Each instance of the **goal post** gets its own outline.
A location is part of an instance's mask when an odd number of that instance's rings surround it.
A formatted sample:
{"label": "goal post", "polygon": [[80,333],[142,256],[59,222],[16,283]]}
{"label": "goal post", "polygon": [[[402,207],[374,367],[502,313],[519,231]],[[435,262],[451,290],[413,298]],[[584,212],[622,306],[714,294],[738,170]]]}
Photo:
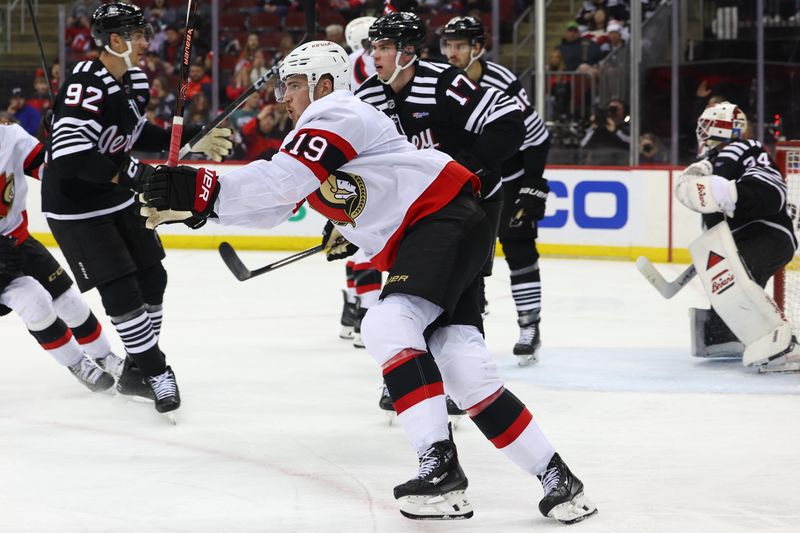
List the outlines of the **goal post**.
{"label": "goal post", "polygon": [[[775,147],[775,160],[787,183],[787,211],[791,219],[795,234],[800,240],[800,141],[781,141]],[[774,297],[776,302],[793,325],[800,324],[800,251],[798,251],[788,265],[775,274],[774,281]]]}

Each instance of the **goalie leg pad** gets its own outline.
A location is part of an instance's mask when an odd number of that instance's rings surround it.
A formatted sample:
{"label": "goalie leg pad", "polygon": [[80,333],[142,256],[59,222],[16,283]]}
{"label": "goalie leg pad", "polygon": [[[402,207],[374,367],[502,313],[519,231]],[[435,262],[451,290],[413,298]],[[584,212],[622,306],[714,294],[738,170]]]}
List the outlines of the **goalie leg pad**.
{"label": "goalie leg pad", "polygon": [[746,347],[743,359],[744,366],[764,364],[787,349],[792,342],[790,326],[774,302],[759,285],[753,281],[741,260],[728,224],[723,221],[704,233],[689,246],[691,257],[712,306],[730,329]]}

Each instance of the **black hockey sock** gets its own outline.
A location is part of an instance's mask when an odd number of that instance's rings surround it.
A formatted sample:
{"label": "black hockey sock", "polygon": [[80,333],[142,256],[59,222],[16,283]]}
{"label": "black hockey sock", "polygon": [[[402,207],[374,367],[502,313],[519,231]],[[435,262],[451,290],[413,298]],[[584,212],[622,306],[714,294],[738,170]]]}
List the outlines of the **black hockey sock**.
{"label": "black hockey sock", "polygon": [[511,283],[512,295],[514,300],[518,315],[527,315],[533,313],[538,315],[541,309],[541,281],[538,261],[531,265],[514,270],[511,270]]}
{"label": "black hockey sock", "polygon": [[509,391],[503,388],[502,392],[496,393],[477,405],[467,410],[469,415],[480,430],[491,443],[497,448],[504,448],[516,440],[532,420],[532,415],[523,403]]}
{"label": "black hockey sock", "polygon": [[143,308],[123,317],[112,317],[112,321],[128,353],[145,376],[151,376],[163,373],[166,368],[165,358],[158,345],[158,341],[148,314]]}
{"label": "black hockey sock", "polygon": [[442,377],[433,357],[430,353],[411,349],[405,349],[384,365],[383,372],[384,380],[398,415],[407,409],[428,399],[438,396],[443,397],[444,393]]}

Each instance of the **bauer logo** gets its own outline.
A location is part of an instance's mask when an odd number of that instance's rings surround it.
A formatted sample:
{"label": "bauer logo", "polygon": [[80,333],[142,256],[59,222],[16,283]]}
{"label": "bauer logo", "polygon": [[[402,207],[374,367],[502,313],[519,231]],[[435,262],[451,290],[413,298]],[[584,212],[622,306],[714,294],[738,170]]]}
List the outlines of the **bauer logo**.
{"label": "bauer logo", "polygon": [[577,227],[584,229],[596,229],[617,230],[626,226],[629,216],[629,193],[625,184],[618,181],[581,181],[576,183],[571,191],[565,183],[557,180],[547,180],[550,187],[550,197],[547,203],[549,207],[554,205],[555,210],[548,209],[549,214],[539,222],[539,228],[562,228],[568,225],[571,217]]}

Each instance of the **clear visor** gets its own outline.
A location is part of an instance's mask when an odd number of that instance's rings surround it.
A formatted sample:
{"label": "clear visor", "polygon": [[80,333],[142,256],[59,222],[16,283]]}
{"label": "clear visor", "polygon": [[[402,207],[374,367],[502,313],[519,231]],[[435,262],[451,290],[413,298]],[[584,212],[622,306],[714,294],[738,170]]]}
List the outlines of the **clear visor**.
{"label": "clear visor", "polygon": [[153,36],[153,29],[150,23],[146,23],[145,25],[139,28],[134,29],[128,32],[128,34],[124,36],[126,40],[131,40],[129,41],[135,42],[140,40],[144,40],[148,44],[152,42]]}
{"label": "clear visor", "polygon": [[440,41],[440,49],[443,55],[447,56],[452,53],[459,54],[471,52],[472,46],[467,41],[442,38]]}
{"label": "clear visor", "polygon": [[274,90],[276,101],[280,103],[284,103],[286,99],[300,91],[307,90],[308,88],[308,84],[304,75],[293,75],[276,83]]}

